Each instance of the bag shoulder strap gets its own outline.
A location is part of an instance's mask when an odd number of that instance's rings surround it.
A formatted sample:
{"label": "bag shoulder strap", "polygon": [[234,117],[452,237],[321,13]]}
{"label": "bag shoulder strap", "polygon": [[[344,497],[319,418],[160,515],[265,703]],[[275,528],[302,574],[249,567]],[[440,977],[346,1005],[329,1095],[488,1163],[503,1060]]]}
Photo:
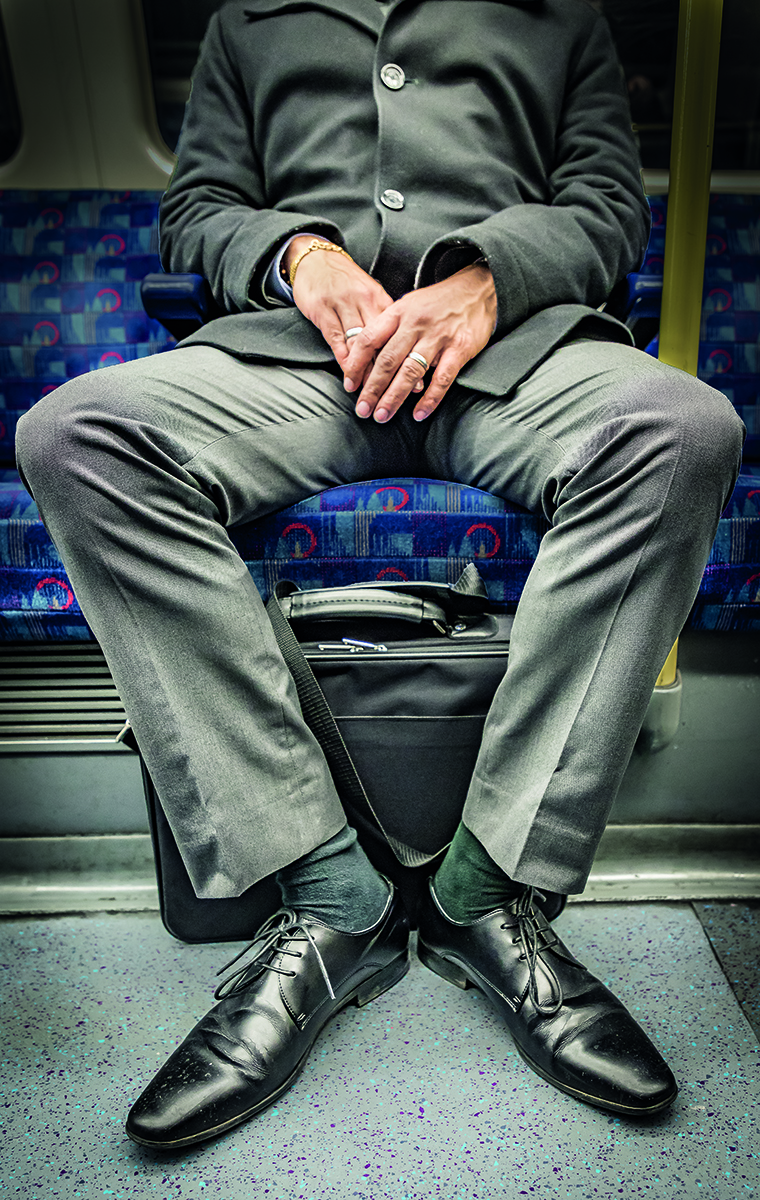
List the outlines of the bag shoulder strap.
{"label": "bag shoulder strap", "polygon": [[421,865],[435,856],[426,855],[398,841],[386,832],[368,797],[327,701],[280,606],[280,600],[298,591],[296,585],[288,581],[280,581],[276,586],[266,606],[276,639],[295,683],[304,719],[321,746],[341,799],[360,811],[367,812],[382,831],[395,855],[403,865],[412,867]]}

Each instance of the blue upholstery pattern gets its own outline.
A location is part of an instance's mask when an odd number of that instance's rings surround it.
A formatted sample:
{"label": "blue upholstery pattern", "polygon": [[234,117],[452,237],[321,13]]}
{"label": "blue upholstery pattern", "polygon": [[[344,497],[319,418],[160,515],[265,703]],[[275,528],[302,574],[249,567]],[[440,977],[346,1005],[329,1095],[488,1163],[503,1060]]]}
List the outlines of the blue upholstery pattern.
{"label": "blue upholstery pattern", "polygon": [[157,227],[159,192],[11,192],[0,193],[0,459],[12,462],[16,422],[40,398],[71,377],[106,366],[171,348],[176,343],[162,326],[145,315],[140,298],[140,281],[148,273],[160,270]]}
{"label": "blue upholstery pattern", "polygon": [[[70,377],[117,362],[171,349],[174,341],[159,324],[146,318],[139,301],[139,280],[158,269],[156,220],[158,193],[11,193],[0,194],[0,449],[10,463],[16,419],[38,399]],[[467,562],[475,560],[496,606],[514,609],[547,526],[544,520],[472,487],[427,480],[393,478],[332,489],[230,534],[265,597],[278,579],[291,578],[302,587],[331,586],[360,580],[423,579],[453,582]],[[760,196],[715,196],[711,202],[699,374],[731,398],[751,432],[760,431]],[[0,640],[67,641],[91,638],[59,556],[15,470],[0,470]],[[760,467],[746,466],[724,515],[689,623],[698,629],[760,629]],[[653,231],[643,271],[661,274],[666,206],[664,198],[653,197]]]}
{"label": "blue upholstery pattern", "polygon": [[[356,581],[406,579],[454,582],[466,563],[476,561],[495,606],[515,609],[547,522],[480,490],[457,484],[402,478],[375,481],[331,489],[271,516],[231,531],[232,538],[265,598],[279,579],[292,579],[301,587],[335,586]],[[0,640],[82,640],[91,637],[52,541],[39,520],[36,507],[15,475],[0,481],[0,545],[2,601]],[[698,629],[760,629],[760,468],[752,468],[757,473],[742,475],[722,521],[689,624]]]}
{"label": "blue upholstery pattern", "polygon": [[[710,199],[698,370],[698,376],[725,394],[744,421],[749,435],[760,436],[760,195],[712,194]],[[667,197],[650,197],[653,225],[642,272],[661,275],[663,269]]]}

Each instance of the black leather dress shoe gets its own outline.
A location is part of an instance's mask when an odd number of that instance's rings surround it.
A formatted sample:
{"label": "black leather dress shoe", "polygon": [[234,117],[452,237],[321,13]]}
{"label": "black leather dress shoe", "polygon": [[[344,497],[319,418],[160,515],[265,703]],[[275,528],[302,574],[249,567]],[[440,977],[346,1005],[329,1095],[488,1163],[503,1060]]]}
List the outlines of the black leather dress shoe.
{"label": "black leather dress shoe", "polygon": [[455,923],[446,916],[435,897],[432,880],[419,912],[418,953],[423,964],[460,988],[477,987],[502,1015],[521,1056],[534,1071],[564,1092],[596,1106],[630,1116],[652,1115],[667,1107],[678,1093],[675,1078],[654,1045],[618,999],[570,954],[534,903],[533,889],[527,886],[515,901],[468,924]]}
{"label": "black leather dress shoe", "polygon": [[251,1118],[279,1098],[294,1082],[304,1066],[312,1046],[329,1019],[348,1004],[365,1005],[398,982],[408,970],[409,923],[400,901],[393,890],[384,913],[377,924],[363,933],[338,932],[309,915],[281,909],[262,926],[249,948],[254,958],[221,983],[215,994],[219,1001],[173,1053],[130,1111],[125,1130],[140,1145],[163,1149],[180,1149],[216,1136]]}

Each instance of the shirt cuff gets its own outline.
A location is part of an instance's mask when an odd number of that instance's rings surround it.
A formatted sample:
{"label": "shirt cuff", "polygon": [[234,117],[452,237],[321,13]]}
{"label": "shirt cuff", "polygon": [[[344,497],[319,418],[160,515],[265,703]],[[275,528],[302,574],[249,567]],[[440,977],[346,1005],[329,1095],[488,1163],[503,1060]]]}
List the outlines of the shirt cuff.
{"label": "shirt cuff", "polygon": [[301,230],[286,240],[277,251],[264,276],[262,288],[265,299],[277,306],[292,306],[294,302],[292,288],[282,274],[282,263],[287,249],[297,237],[324,237],[324,235],[313,233],[307,230]]}

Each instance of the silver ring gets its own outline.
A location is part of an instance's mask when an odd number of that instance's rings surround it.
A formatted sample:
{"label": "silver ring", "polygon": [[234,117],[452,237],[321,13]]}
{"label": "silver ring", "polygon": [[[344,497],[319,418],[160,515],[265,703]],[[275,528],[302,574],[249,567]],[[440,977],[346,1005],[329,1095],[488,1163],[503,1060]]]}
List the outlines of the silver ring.
{"label": "silver ring", "polygon": [[407,357],[413,360],[423,367],[426,372],[429,368],[429,364],[423,355],[413,350],[408,353]]}
{"label": "silver ring", "polygon": [[344,339],[347,341],[356,336],[363,331],[363,327],[352,327],[344,332]]}

